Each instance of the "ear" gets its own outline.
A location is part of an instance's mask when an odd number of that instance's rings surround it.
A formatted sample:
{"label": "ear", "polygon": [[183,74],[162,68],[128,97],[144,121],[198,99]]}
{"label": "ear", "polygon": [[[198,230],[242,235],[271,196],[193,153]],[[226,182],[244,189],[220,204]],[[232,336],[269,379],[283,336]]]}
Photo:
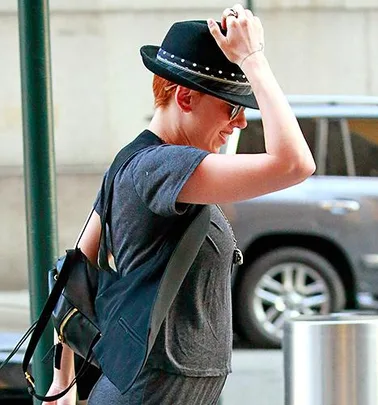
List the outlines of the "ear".
{"label": "ear", "polygon": [[192,90],[185,87],[179,85],[176,89],[175,96],[175,100],[181,111],[186,112],[191,112],[192,110],[193,94]]}

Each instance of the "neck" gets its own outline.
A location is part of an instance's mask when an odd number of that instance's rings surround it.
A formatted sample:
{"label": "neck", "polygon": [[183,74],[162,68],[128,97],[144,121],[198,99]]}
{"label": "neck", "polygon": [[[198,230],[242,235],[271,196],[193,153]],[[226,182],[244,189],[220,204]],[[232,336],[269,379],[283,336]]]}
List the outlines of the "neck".
{"label": "neck", "polygon": [[177,114],[177,111],[173,111],[169,106],[165,108],[157,108],[149,125],[148,129],[156,135],[166,143],[171,144],[184,145],[188,145],[187,138],[181,128],[180,123],[180,118]]}

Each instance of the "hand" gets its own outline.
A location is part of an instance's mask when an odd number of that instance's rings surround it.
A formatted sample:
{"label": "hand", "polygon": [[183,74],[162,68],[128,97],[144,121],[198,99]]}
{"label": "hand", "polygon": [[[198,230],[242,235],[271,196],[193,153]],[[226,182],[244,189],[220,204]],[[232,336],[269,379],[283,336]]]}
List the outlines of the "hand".
{"label": "hand", "polygon": [[[69,392],[67,393],[61,398],[55,401],[49,402],[43,402],[42,405],[76,405],[76,384],[75,386],[71,388]],[[50,396],[55,395],[59,393],[65,389],[66,387],[61,385],[58,383],[53,381],[46,395],[44,396]]]}
{"label": "hand", "polygon": [[[264,37],[263,28],[259,18],[253,15],[251,11],[238,4],[232,7],[232,9],[228,8],[222,13],[221,22],[222,29],[226,30],[226,35],[222,33],[218,24],[212,19],[208,20],[209,29],[218,45],[225,55],[230,61],[240,66],[247,57],[263,49],[264,45]],[[232,10],[236,12],[236,16],[232,14]]]}

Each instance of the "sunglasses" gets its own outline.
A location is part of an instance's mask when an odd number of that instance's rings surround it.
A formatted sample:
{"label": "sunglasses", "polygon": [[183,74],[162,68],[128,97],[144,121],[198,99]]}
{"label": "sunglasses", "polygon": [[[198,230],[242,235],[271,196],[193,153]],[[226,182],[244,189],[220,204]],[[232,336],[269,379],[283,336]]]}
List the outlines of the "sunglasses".
{"label": "sunglasses", "polygon": [[228,102],[227,103],[232,109],[230,115],[230,120],[231,120],[235,119],[240,112],[245,110],[245,107],[240,105],[236,105]]}

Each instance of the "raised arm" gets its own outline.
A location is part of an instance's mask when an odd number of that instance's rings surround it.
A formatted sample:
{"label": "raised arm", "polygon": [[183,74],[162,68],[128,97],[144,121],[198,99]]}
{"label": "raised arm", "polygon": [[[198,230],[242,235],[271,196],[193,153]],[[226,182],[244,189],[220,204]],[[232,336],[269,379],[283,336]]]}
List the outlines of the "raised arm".
{"label": "raised arm", "polygon": [[[233,155],[209,154],[196,169],[179,194],[178,201],[190,203],[220,203],[237,201],[255,197],[291,186],[304,180],[315,171],[315,163],[296,119],[275,77],[263,52],[264,42],[263,29],[259,18],[255,17],[250,10],[246,10],[240,5],[236,5],[232,8],[237,12],[237,17],[230,15],[230,8],[224,11],[221,22],[223,27],[228,29],[224,36],[215,20],[208,20],[209,29],[219,46],[230,61],[239,65],[250,82],[261,112],[265,141],[266,153],[246,155]],[[240,126],[236,120],[246,119],[243,114],[243,118],[235,118],[234,126]]]}

